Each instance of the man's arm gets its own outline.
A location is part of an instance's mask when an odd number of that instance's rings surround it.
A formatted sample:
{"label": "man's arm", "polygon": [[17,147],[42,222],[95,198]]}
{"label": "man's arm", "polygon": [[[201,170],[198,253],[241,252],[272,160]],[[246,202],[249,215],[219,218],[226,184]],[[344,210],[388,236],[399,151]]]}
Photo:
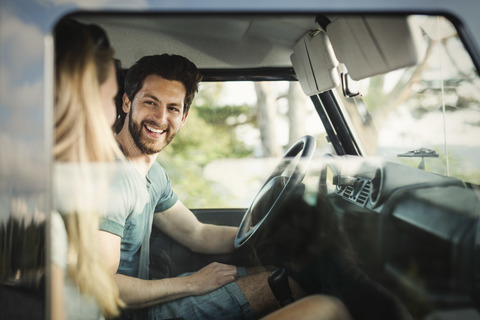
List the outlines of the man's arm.
{"label": "man's arm", "polygon": [[207,254],[219,254],[230,253],[234,251],[234,239],[238,229],[237,227],[221,226],[201,223],[195,216],[181,201],[177,201],[175,205],[165,211],[155,214],[154,221],[155,226],[175,240],[195,252]]}
{"label": "man's arm", "polygon": [[120,274],[116,274],[120,260],[120,250],[121,238],[114,234],[104,231],[100,231],[100,240],[102,256],[105,260],[106,264],[115,276],[114,277],[120,292],[120,298],[126,303],[129,308],[138,308],[145,307],[193,295],[199,295],[207,293],[217,289],[222,286],[235,280],[237,273],[236,267],[234,266],[217,263],[210,264],[202,269],[191,275],[186,277],[170,278],[157,280],[145,280]]}
{"label": "man's arm", "polygon": [[237,273],[236,267],[234,266],[217,263],[212,263],[193,274],[185,277],[168,278],[156,280],[145,280],[120,274],[115,274],[115,279],[119,289],[121,299],[131,308],[140,308],[166,302],[193,295],[202,295],[217,289],[235,280]]}

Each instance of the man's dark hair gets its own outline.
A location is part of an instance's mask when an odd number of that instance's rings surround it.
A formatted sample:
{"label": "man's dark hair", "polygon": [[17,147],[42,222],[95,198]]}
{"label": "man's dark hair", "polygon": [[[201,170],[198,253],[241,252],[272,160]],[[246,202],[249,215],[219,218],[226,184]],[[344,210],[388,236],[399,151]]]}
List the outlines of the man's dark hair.
{"label": "man's dark hair", "polygon": [[[182,83],[186,90],[184,105],[184,113],[188,112],[195,95],[198,91],[198,85],[202,78],[201,74],[195,65],[189,60],[183,56],[166,54],[156,55],[146,56],[138,60],[126,73],[124,85],[124,91],[131,102],[142,87],[146,78],[151,75],[156,75],[171,81],[178,81]],[[122,111],[114,127],[117,134],[121,129],[126,115]]]}

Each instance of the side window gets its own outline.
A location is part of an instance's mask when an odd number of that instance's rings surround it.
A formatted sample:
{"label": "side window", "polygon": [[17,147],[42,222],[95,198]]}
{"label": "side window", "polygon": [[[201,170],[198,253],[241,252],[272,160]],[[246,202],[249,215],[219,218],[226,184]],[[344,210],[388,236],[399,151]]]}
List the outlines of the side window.
{"label": "side window", "polygon": [[390,161],[398,162],[439,174],[456,177],[476,184],[480,183],[480,164],[477,159],[480,152],[480,144],[477,138],[480,134],[480,83],[476,74],[477,72],[453,25],[443,17],[412,16],[423,30],[424,57],[416,66],[362,80],[358,83],[362,96],[353,98],[344,98],[344,105],[356,127],[357,133],[367,155],[378,156]]}
{"label": "side window", "polygon": [[309,134],[317,139],[317,149],[321,148],[325,153],[330,152],[323,127],[309,98],[305,96],[297,82],[206,82],[202,83],[188,116],[186,123],[172,143],[159,155],[158,160],[166,169],[172,181],[173,188],[185,204],[191,208],[242,208],[248,206],[264,181],[278,163],[285,150],[300,137]]}

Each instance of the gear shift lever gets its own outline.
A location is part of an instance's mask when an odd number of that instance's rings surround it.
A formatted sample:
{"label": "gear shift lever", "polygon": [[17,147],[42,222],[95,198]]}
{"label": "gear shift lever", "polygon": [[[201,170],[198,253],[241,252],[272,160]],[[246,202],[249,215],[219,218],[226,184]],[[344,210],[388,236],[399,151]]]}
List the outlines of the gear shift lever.
{"label": "gear shift lever", "polygon": [[292,292],[288,280],[288,276],[286,272],[285,268],[284,268],[274,270],[269,276],[268,279],[268,283],[275,297],[279,302],[282,307],[293,302],[294,300],[292,296]]}

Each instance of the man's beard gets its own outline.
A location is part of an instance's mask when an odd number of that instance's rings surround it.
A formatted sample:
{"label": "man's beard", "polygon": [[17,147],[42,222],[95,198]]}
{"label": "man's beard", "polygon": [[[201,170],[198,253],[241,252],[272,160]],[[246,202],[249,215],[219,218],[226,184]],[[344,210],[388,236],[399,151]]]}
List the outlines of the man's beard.
{"label": "man's beard", "polygon": [[130,116],[128,128],[134,142],[137,147],[143,154],[147,154],[149,155],[159,153],[166,146],[172,141],[176,134],[176,133],[169,137],[168,134],[169,133],[168,128],[165,132],[166,137],[165,144],[160,144],[153,142],[147,141],[142,135],[142,129],[145,124],[143,120],[140,124],[133,121]]}

